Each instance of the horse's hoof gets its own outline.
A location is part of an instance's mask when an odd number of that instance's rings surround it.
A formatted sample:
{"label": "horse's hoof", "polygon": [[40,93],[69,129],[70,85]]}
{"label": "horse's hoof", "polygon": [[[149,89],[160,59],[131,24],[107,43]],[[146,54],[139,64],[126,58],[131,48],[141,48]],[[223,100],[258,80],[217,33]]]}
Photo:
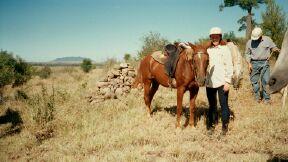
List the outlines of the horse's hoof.
{"label": "horse's hoof", "polygon": [[177,122],[176,124],[176,128],[181,128],[181,122]]}
{"label": "horse's hoof", "polygon": [[194,123],[192,126],[190,123],[190,129],[195,130],[196,130],[196,126],[195,128]]}
{"label": "horse's hoof", "polygon": [[194,122],[193,123],[189,122],[189,126],[192,128],[193,127],[195,127]]}
{"label": "horse's hoof", "polygon": [[147,117],[149,118],[153,118],[152,117],[151,113],[147,113]]}

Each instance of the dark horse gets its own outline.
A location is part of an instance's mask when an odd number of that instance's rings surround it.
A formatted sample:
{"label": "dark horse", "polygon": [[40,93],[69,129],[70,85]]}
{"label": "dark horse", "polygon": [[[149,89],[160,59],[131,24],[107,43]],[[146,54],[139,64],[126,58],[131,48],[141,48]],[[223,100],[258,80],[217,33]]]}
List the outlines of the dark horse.
{"label": "dark horse", "polygon": [[[184,93],[188,90],[190,93],[190,115],[189,122],[190,126],[194,126],[194,120],[195,102],[198,92],[200,86],[204,86],[205,82],[206,75],[206,71],[209,61],[209,57],[206,48],[200,45],[194,45],[189,43],[190,48],[183,48],[178,46],[178,44],[175,44],[176,48],[181,48],[182,51],[180,52],[178,61],[174,76],[175,76],[176,84],[173,88],[177,88],[177,118],[176,127],[180,127],[180,119],[182,111],[182,102]],[[144,88],[144,99],[149,115],[151,115],[151,102],[155,93],[158,89],[160,83],[164,87],[170,87],[169,80],[170,80],[168,76],[165,72],[164,65],[154,60],[150,54],[143,58],[141,62],[139,67],[137,76],[134,83],[134,87],[143,82]]]}

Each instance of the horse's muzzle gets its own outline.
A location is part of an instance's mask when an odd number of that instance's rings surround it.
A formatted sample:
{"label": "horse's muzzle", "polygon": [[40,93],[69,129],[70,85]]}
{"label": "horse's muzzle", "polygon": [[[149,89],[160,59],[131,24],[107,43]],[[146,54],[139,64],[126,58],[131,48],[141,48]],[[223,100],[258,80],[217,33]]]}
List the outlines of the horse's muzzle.
{"label": "horse's muzzle", "polygon": [[206,78],[204,77],[197,77],[196,80],[197,84],[201,87],[206,85],[205,84]]}

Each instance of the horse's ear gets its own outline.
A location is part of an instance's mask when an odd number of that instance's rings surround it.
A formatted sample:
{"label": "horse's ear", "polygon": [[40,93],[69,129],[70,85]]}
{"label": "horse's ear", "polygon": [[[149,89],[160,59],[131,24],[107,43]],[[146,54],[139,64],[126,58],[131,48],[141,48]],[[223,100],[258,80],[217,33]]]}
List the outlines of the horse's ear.
{"label": "horse's ear", "polygon": [[206,41],[208,42],[204,42],[202,45],[205,49],[209,49],[207,48],[211,47],[212,44],[211,41]]}
{"label": "horse's ear", "polygon": [[188,41],[189,46],[193,49],[194,52],[196,50],[196,46],[193,44],[189,42]]}

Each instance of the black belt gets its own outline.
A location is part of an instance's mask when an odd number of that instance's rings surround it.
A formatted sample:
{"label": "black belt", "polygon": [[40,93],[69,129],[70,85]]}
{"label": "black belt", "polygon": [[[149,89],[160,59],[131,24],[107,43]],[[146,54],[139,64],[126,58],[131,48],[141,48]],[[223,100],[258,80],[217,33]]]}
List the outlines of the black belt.
{"label": "black belt", "polygon": [[256,59],[258,60],[254,59],[251,59],[251,61],[267,61],[269,59]]}

